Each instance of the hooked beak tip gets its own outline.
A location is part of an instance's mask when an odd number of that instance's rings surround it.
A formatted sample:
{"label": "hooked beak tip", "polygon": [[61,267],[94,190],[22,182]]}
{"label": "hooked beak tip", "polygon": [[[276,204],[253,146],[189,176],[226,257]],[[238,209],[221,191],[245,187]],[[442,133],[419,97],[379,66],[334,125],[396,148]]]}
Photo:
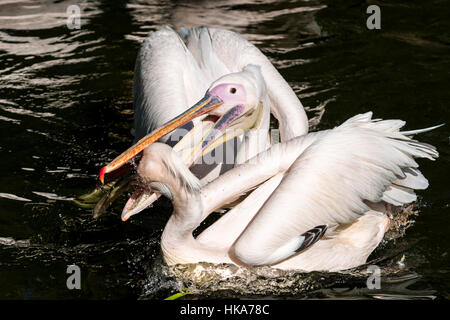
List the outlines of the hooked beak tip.
{"label": "hooked beak tip", "polygon": [[104,184],[104,176],[106,171],[106,167],[103,167],[100,172],[99,175],[99,179],[102,184]]}

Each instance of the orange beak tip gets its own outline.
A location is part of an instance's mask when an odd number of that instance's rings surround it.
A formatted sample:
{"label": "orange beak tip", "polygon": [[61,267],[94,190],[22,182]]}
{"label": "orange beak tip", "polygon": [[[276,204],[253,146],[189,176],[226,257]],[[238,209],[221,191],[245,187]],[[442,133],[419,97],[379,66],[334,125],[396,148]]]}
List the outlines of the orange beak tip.
{"label": "orange beak tip", "polygon": [[103,167],[100,172],[99,176],[99,180],[100,180],[103,185],[104,183],[104,176],[106,171],[106,167]]}

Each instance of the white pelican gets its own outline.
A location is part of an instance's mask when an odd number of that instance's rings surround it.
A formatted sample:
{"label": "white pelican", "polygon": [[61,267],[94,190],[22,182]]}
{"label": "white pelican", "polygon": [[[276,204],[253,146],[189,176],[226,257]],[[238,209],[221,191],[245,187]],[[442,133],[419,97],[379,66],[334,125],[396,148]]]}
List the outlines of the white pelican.
{"label": "white pelican", "polygon": [[[150,34],[143,43],[136,62],[134,77],[135,135],[137,143],[123,153],[101,170],[99,177],[103,184],[106,174],[110,175],[154,141],[178,142],[173,149],[183,155],[186,163],[190,165],[198,158],[204,155],[222,143],[246,132],[243,143],[239,144],[232,165],[225,166],[223,162],[206,165],[204,160],[200,165],[192,165],[192,170],[205,184],[237,163],[241,163],[270,146],[269,129],[270,112],[278,119],[281,140],[285,141],[308,132],[308,119],[301,103],[291,88],[266,57],[253,45],[233,32],[211,28],[181,29],[184,40],[168,26]],[[170,132],[182,126],[191,131],[179,142],[180,135]],[[157,198],[153,196],[147,197],[146,207]],[[224,138],[224,131],[230,133]],[[198,117],[204,114],[209,116]]]}
{"label": "white pelican", "polygon": [[[162,234],[161,247],[165,261],[170,264],[206,262],[217,263],[231,263],[242,266],[260,266],[267,265],[282,269],[336,271],[355,267],[365,263],[368,256],[380,243],[389,224],[387,205],[401,206],[416,201],[415,189],[427,189],[428,180],[422,175],[414,158],[426,158],[433,160],[439,156],[434,147],[410,138],[415,134],[436,128],[431,128],[412,131],[399,131],[405,122],[398,120],[373,120],[371,112],[353,117],[334,129],[307,134],[273,146],[244,163],[228,171],[203,187],[198,179],[188,169],[181,158],[167,145],[156,143],[146,148],[138,168],[142,183],[172,200],[174,210]],[[211,212],[251,191],[247,197],[194,239],[192,232]]]}

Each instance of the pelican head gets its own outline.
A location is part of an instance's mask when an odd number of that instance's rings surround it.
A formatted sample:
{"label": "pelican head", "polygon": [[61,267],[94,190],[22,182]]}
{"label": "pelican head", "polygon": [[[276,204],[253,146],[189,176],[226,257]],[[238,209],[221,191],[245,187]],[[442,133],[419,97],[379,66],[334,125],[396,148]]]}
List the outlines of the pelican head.
{"label": "pelican head", "polygon": [[144,150],[142,161],[139,164],[137,171],[142,183],[147,185],[154,190],[159,192],[163,195],[172,200],[173,200],[173,195],[171,190],[177,189],[186,190],[192,192],[197,192],[200,190],[201,184],[198,178],[194,176],[175,152],[173,152],[171,147],[162,143],[155,143]]}
{"label": "pelican head", "polygon": [[[183,113],[143,138],[108,165],[101,170],[100,177],[101,182],[105,173],[115,170],[163,136],[197,117],[208,115],[213,117],[215,121],[208,121],[206,126],[200,123],[192,128],[173,148],[179,153],[178,161],[172,161],[191,173],[188,168],[196,159],[206,154],[221,144],[251,129],[258,129],[261,125],[264,112],[264,102],[267,98],[266,87],[259,66],[248,65],[241,72],[228,74],[220,78],[213,83],[200,101]],[[152,204],[159,197],[152,190],[167,196],[170,194],[159,184],[143,183],[133,194],[125,206],[122,213],[122,220],[126,220],[131,216],[140,212]],[[140,160],[137,172],[141,181],[149,181],[146,172],[168,172],[163,170],[145,170],[150,162],[153,166],[158,157],[145,156]],[[167,163],[162,158],[160,163]]]}
{"label": "pelican head", "polygon": [[130,216],[140,212],[148,206],[148,201],[155,194],[149,191],[155,191],[171,200],[175,204],[186,203],[190,196],[200,193],[201,184],[199,180],[188,168],[183,161],[173,149],[166,144],[156,142],[145,149],[141,160],[139,163],[137,170],[140,185],[133,195],[128,201],[125,206],[122,213],[122,220],[127,220]]}
{"label": "pelican head", "polygon": [[[202,99],[193,106],[164,125],[144,137],[102,169],[98,178],[103,183],[105,174],[114,171],[138,154],[148,146],[169,133],[198,117],[208,115],[213,117],[215,121],[209,126],[195,126],[175,145],[175,150],[184,150],[184,162],[189,166],[199,157],[209,152],[221,144],[251,129],[256,129],[261,125],[263,113],[264,101],[267,95],[265,83],[259,66],[247,65],[241,72],[224,75],[212,84]],[[197,136],[200,130],[201,139],[188,139],[188,137]]]}
{"label": "pelican head", "polygon": [[236,73],[232,73],[225,75],[212,83],[206,94],[216,98],[223,102],[221,105],[210,112],[211,115],[221,116],[235,107],[242,104],[246,110],[244,111],[256,110],[266,91],[265,83],[259,66],[249,65],[244,68],[242,72]]}

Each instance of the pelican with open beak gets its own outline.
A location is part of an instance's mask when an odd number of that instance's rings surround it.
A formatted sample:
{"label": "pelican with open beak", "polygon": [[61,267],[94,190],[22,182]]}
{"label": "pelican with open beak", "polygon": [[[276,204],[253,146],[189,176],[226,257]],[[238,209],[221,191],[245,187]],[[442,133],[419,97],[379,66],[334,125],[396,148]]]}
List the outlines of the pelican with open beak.
{"label": "pelican with open beak", "polygon": [[[167,26],[149,34],[143,42],[136,61],[133,86],[134,98],[134,119],[135,145],[126,151],[101,170],[99,179],[102,184],[107,184],[111,192],[106,194],[99,188],[91,194],[80,197],[82,201],[92,203],[99,194],[104,194],[94,209],[94,217],[98,217],[114,199],[126,191],[133,182],[131,175],[112,186],[112,182],[133,168],[135,162],[129,161],[156,140],[167,143],[172,146],[177,142],[174,149],[186,163],[194,174],[205,184],[236,165],[265,150],[274,141],[269,141],[269,125],[270,113],[278,120],[278,131],[282,142],[308,133],[308,121],[304,108],[293,90],[263,53],[254,45],[234,32],[212,28],[202,28],[182,29],[180,34]],[[196,159],[202,160],[207,155],[215,157],[213,161],[197,163]],[[208,153],[221,145],[214,153]],[[230,156],[229,148],[234,150]],[[221,150],[224,157],[220,158]]]}
{"label": "pelican with open beak", "polygon": [[[246,153],[245,159],[253,156],[247,148],[248,144],[261,146],[255,153],[265,150],[269,144],[268,130],[270,117],[270,111],[265,105],[267,98],[265,86],[259,67],[249,64],[243,71],[226,75],[215,81],[200,101],[164,125],[144,137],[106,166],[101,169],[99,178],[103,183],[105,175],[118,169],[154,142],[184,125],[201,116],[210,116],[207,118],[203,117],[202,124],[195,126],[175,145],[174,150],[178,152],[187,166],[191,166],[196,160],[207,154],[218,146],[250,130],[255,131],[256,135],[250,135],[249,139],[255,140],[240,145],[237,153],[242,152]],[[126,221],[130,216],[143,210],[156,200],[158,196],[148,189],[138,188],[125,206],[127,214],[121,217]],[[130,211],[130,206],[134,207]]]}

